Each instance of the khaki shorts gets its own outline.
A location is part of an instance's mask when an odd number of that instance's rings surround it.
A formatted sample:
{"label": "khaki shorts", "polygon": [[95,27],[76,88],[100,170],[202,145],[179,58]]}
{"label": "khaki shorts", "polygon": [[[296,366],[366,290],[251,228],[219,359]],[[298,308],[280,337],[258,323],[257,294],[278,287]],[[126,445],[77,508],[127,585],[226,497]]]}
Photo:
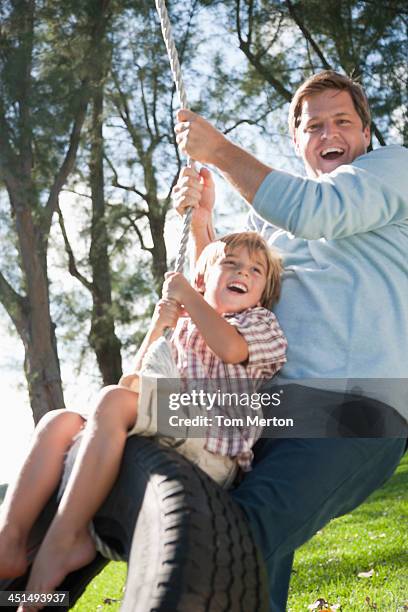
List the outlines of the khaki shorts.
{"label": "khaki shorts", "polygon": [[[238,471],[237,463],[233,458],[212,453],[205,449],[205,439],[196,437],[172,438],[158,431],[158,393],[157,376],[151,376],[139,373],[124,374],[119,382],[120,386],[126,387],[139,395],[137,420],[127,436],[138,435],[155,438],[159,444],[165,447],[174,449],[204,471],[216,482],[224,488],[229,488],[235,479]],[[179,392],[179,380],[172,380],[168,383],[175,386],[165,391],[167,398],[169,392]]]}

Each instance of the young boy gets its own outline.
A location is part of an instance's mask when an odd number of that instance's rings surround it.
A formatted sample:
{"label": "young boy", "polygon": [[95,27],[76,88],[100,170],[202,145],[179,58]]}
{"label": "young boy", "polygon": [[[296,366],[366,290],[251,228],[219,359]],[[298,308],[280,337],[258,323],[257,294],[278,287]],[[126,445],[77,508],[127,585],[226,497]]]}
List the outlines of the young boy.
{"label": "young boy", "polygon": [[[119,385],[104,388],[86,421],[80,448],[57,511],[34,562],[27,587],[28,591],[51,592],[68,573],[90,562],[95,555],[95,545],[89,531],[89,523],[111,488],[117,475],[126,439],[130,433],[140,433],[140,423],[145,418],[143,392],[139,396],[139,384],[142,392],[144,375],[138,373],[152,357],[148,350],[152,345],[168,327],[176,327],[171,342],[174,359],[181,378],[209,378],[256,379],[257,386],[278,371],[285,361],[286,341],[274,315],[267,309],[279,297],[281,265],[280,259],[255,232],[245,232],[224,237],[207,247],[197,264],[196,291],[180,273],[168,273],[163,289],[163,298],[156,307],[149,330],[136,358],[136,373],[122,377]],[[0,578],[17,576],[27,571],[26,542],[31,527],[61,478],[65,455],[73,439],[84,426],[85,420],[80,414],[65,410],[46,414],[37,427],[31,449],[15,484],[8,491],[0,514]],[[215,438],[209,434],[197,451],[197,441],[186,440],[185,448],[181,451],[210,473],[215,472],[221,484],[228,484],[239,465],[244,469],[250,469],[251,447],[258,432],[240,430],[239,436],[230,436],[221,430]],[[188,316],[182,316],[181,304]]]}

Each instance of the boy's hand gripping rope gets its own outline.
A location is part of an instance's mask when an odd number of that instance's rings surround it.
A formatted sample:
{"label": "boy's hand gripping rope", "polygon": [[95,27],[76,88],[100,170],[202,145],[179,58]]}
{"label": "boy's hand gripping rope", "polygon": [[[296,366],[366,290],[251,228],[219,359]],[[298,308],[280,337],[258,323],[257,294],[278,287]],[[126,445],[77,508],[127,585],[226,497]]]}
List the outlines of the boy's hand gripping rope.
{"label": "boy's hand gripping rope", "polygon": [[[160,18],[162,32],[168,55],[173,78],[182,108],[187,108],[187,98],[185,89],[182,78],[180,64],[177,51],[172,34],[171,26],[166,6],[164,0],[156,0],[156,8]],[[175,269],[176,272],[182,272],[184,267],[189,233],[191,221],[192,209],[188,208],[183,219],[183,227],[181,240],[176,260]],[[187,161],[188,166],[194,167],[194,161],[188,156]]]}

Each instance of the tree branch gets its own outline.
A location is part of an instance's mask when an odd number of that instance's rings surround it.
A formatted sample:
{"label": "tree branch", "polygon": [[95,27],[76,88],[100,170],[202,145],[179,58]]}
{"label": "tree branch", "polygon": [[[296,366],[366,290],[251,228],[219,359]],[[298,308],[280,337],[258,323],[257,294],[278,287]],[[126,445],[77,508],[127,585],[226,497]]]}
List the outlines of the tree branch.
{"label": "tree branch", "polygon": [[57,211],[59,219],[59,223],[64,242],[66,252],[68,256],[69,265],[68,268],[71,275],[79,280],[83,286],[91,292],[92,292],[93,288],[93,283],[89,281],[78,270],[72,248],[69,241],[66,230],[63,215],[58,203],[57,207]]}
{"label": "tree branch", "polygon": [[243,41],[239,46],[255,69],[263,76],[268,83],[272,85],[275,89],[286,101],[290,102],[292,98],[292,92],[286,88],[271,72],[266,66],[259,61],[258,57],[253,54],[250,49],[246,42]]}
{"label": "tree branch", "polygon": [[[116,251],[118,246],[121,245],[123,239],[127,234],[130,228],[134,229],[133,227],[133,223],[142,218],[147,216],[147,214],[139,211],[134,217],[134,221],[127,224],[123,224],[123,232],[119,236],[113,243],[112,248],[110,252],[110,259],[115,251]],[[129,221],[129,215],[127,214],[121,216]],[[115,205],[108,205],[113,208]]]}
{"label": "tree branch", "polygon": [[130,116],[130,112],[126,97],[120,86],[119,81],[116,75],[112,72],[112,76],[117,90],[119,94],[120,104],[117,101],[115,95],[113,99],[114,104],[131,137],[132,142],[137,152],[142,165],[145,158],[145,154],[142,140],[136,130]]}
{"label": "tree branch", "polygon": [[137,189],[134,185],[132,186],[125,185],[119,182],[118,174],[112,162],[108,156],[104,153],[104,158],[107,162],[112,171],[114,177],[112,181],[112,186],[134,193],[137,195],[147,203],[148,203],[148,196],[142,192]]}
{"label": "tree branch", "polygon": [[170,141],[173,146],[175,151],[175,155],[177,162],[177,171],[173,178],[172,182],[169,189],[166,197],[166,201],[170,201],[172,191],[177,182],[178,177],[182,164],[180,153],[174,135],[174,129],[175,125],[174,120],[174,105],[173,107],[174,99],[174,91],[171,99],[170,116],[170,120],[172,137],[170,137]]}
{"label": "tree branch", "polygon": [[132,227],[136,233],[139,239],[140,245],[143,251],[144,250],[149,252],[149,253],[153,255],[153,249],[146,246],[141,232],[138,227],[136,223],[130,216],[131,215],[125,215],[129,222],[131,228]]}
{"label": "tree branch", "polygon": [[381,146],[385,146],[386,144],[386,142],[381,132],[373,120],[371,123],[371,129]]}
{"label": "tree branch", "polygon": [[310,44],[320,59],[325,69],[332,69],[331,65],[327,61],[318,45],[314,40],[309,30],[305,25],[303,21],[301,21],[295,10],[291,0],[285,0],[289,13],[293,20],[301,31],[305,38]]}
{"label": "tree branch", "polygon": [[250,0],[248,10],[248,36],[247,41],[248,39],[248,44],[251,45],[252,43],[253,20],[253,0]]}
{"label": "tree branch", "polygon": [[156,139],[159,140],[160,138],[160,132],[159,125],[157,119],[157,106],[158,96],[157,77],[155,74],[153,82],[153,96],[152,107],[153,113],[152,111],[154,127]]}
{"label": "tree branch", "polygon": [[248,33],[246,41],[244,41],[242,36],[241,19],[241,14],[240,16],[241,11],[240,0],[236,0],[236,9],[235,13],[236,23],[236,29],[240,46],[241,48],[241,43],[245,43],[249,45],[250,45],[249,39],[250,37]]}
{"label": "tree branch", "polygon": [[71,193],[79,197],[85,198],[92,199],[92,196],[88,194],[75,191],[74,189],[65,188],[60,191],[62,192]]}
{"label": "tree branch", "polygon": [[155,140],[150,124],[148,108],[144,89],[143,74],[143,72],[139,78],[141,90],[141,95],[143,111],[146,127],[150,136],[151,142]]}
{"label": "tree branch", "polygon": [[[18,166],[18,160],[11,145],[10,134],[10,127],[7,121],[3,104],[3,101],[0,97],[0,177],[5,183],[8,189],[13,192],[17,187],[17,182],[14,174]],[[10,170],[14,168],[14,172]]]}
{"label": "tree branch", "polygon": [[85,118],[90,96],[89,81],[87,78],[82,84],[81,89],[81,97],[77,113],[73,125],[69,141],[69,145],[63,162],[55,178],[51,188],[46,207],[45,226],[45,231],[48,234],[53,214],[58,208],[58,197],[61,190],[74,166],[79,145],[81,132]]}
{"label": "tree branch", "polygon": [[306,48],[308,60],[309,64],[312,69],[313,72],[315,72],[315,68],[310,51],[310,43],[307,39],[306,42]]}
{"label": "tree branch", "polygon": [[268,109],[266,112],[265,112],[259,117],[255,119],[246,119],[244,118],[239,120],[230,127],[224,130],[223,133],[226,135],[233,131],[235,129],[240,125],[245,124],[252,125],[256,125],[259,127],[263,127],[258,123],[261,121],[272,111]]}
{"label": "tree branch", "polygon": [[262,49],[258,52],[256,57],[260,60],[265,54],[267,54],[270,49],[277,41],[280,34],[281,28],[284,18],[284,16],[282,12],[279,17],[279,21],[274,35],[266,47]]}
{"label": "tree branch", "polygon": [[272,85],[275,89],[285,100],[290,101],[292,97],[292,93],[287,89],[283,85],[260,60],[264,52],[255,55],[251,50],[251,33],[249,33],[247,38],[245,41],[242,35],[242,29],[240,15],[240,0],[237,0],[236,5],[236,24],[239,43],[239,47],[243,52],[252,66],[264,77],[266,81]]}
{"label": "tree branch", "polygon": [[8,313],[20,335],[25,323],[26,317],[26,299],[16,292],[0,271],[0,301]]}

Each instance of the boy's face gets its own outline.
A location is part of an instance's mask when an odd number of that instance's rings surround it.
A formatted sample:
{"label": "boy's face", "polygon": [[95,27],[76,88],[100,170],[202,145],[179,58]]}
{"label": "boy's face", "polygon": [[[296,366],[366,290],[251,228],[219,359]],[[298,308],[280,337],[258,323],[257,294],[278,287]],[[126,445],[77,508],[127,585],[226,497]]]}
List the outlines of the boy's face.
{"label": "boy's face", "polygon": [[350,163],[357,157],[365,153],[370,141],[370,130],[368,126],[363,128],[362,121],[355,108],[349,92],[332,89],[328,89],[323,92],[308,96],[303,100],[300,125],[296,128],[294,138],[295,148],[298,155],[302,157],[308,176],[315,177],[332,171],[341,165]]}
{"label": "boy's face", "polygon": [[256,251],[251,258],[246,246],[228,250],[224,256],[207,268],[204,281],[205,288],[204,293],[205,300],[220,314],[240,312],[246,309],[259,305],[267,281],[267,265],[265,255],[260,251]]}

